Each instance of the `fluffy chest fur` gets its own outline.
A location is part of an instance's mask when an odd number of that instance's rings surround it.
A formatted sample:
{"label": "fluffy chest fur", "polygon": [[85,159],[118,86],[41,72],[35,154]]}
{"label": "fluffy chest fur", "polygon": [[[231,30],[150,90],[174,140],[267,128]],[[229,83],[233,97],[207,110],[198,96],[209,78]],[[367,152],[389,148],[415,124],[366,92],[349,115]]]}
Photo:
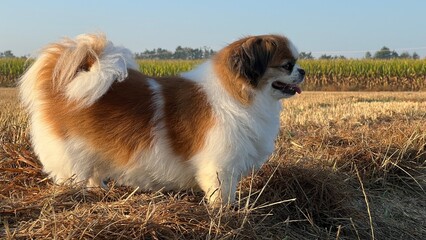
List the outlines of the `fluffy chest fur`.
{"label": "fluffy chest fur", "polygon": [[279,115],[281,108],[281,103],[271,98],[267,91],[262,91],[255,93],[252,104],[248,106],[243,104],[230,95],[222,85],[210,61],[208,61],[193,71],[183,74],[184,77],[190,79],[199,83],[207,94],[208,100],[212,107],[215,120],[215,125],[209,132],[206,143],[206,148],[201,155],[211,152],[219,156],[215,159],[223,168],[243,174],[244,174],[253,167],[258,167],[265,162],[267,157],[274,150],[274,141],[277,135],[279,128]]}

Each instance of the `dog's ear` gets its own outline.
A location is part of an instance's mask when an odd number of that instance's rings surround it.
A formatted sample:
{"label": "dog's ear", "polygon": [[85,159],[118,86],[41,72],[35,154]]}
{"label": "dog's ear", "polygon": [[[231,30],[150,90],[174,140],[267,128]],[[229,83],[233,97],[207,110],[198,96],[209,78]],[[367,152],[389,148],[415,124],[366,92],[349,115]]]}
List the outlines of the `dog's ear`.
{"label": "dog's ear", "polygon": [[230,59],[230,68],[239,76],[241,76],[247,80],[252,86],[256,87],[260,79],[264,74],[277,48],[277,43],[273,39],[265,37],[259,36],[261,37],[250,37],[244,41],[241,45],[236,47],[235,50]]}

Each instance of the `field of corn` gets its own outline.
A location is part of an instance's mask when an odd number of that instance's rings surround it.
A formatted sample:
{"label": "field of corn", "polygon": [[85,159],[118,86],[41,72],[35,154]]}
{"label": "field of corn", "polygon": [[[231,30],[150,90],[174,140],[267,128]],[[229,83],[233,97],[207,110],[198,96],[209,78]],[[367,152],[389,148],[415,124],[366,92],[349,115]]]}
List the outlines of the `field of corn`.
{"label": "field of corn", "polygon": [[[306,80],[303,86],[303,90],[328,91],[418,91],[426,90],[426,60],[398,59],[392,60],[303,60],[299,63],[307,72]],[[190,70],[202,61],[196,60],[167,60],[163,61],[147,60],[139,60],[140,70],[145,73],[154,76],[166,76],[175,75],[181,72]],[[31,61],[27,61],[24,59],[0,59],[0,86],[7,87],[16,86],[16,79],[20,76]]]}

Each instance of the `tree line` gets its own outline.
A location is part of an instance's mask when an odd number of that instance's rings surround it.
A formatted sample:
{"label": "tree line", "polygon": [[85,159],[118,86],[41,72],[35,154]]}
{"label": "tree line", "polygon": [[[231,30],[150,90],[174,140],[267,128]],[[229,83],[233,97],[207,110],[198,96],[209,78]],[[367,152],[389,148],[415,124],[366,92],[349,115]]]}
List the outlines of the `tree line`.
{"label": "tree line", "polygon": [[[215,51],[207,47],[199,48],[194,48],[178,46],[175,51],[171,51],[164,49],[160,48],[148,50],[143,51],[145,52],[135,53],[135,59],[157,59],[161,60],[166,59],[181,59],[188,60],[205,59],[209,58],[215,54]],[[16,57],[11,50],[6,50],[8,51],[0,52],[0,58],[16,58]],[[23,58],[27,58],[24,55]]]}
{"label": "tree line", "polygon": [[146,50],[143,52],[135,54],[135,58],[140,59],[182,59],[186,60],[205,59],[209,58],[215,54],[216,52],[211,49],[207,47],[199,48],[194,48],[178,46],[174,52],[165,49],[159,48],[150,50]]}
{"label": "tree line", "polygon": [[0,52],[0,58],[15,58],[15,57],[11,50],[7,50],[3,52]]}
{"label": "tree line", "polygon": [[[160,60],[171,59],[182,59],[186,60],[207,59],[217,53],[213,50],[207,47],[199,48],[194,48],[178,46],[175,51],[171,51],[161,48],[154,49],[150,50],[146,50],[143,52],[135,53],[135,59],[156,59]],[[415,52],[411,54],[407,52],[403,52],[399,55],[395,50],[391,50],[385,46],[373,54],[368,51],[364,56],[365,59],[394,59],[398,58],[405,59],[418,59],[421,57]],[[331,55],[323,54],[317,59],[346,59],[346,57],[342,55]],[[0,58],[17,58],[10,49],[0,53]],[[315,59],[311,52],[300,52],[299,59]],[[23,58],[27,58],[24,55]]]}
{"label": "tree line", "polygon": [[[384,46],[373,54],[369,52],[369,51],[365,53],[364,58],[367,59],[394,59],[398,58],[403,59],[418,59],[421,57],[415,52],[411,54],[407,52],[403,52],[399,54],[394,50],[391,51],[388,47]],[[337,55],[331,56],[333,55],[331,55],[324,54],[319,57],[319,59],[346,59],[346,57],[342,55],[337,56]],[[315,59],[312,55],[312,53],[310,52],[301,52],[299,55],[299,59]]]}
{"label": "tree line", "polygon": [[384,46],[378,51],[374,53],[374,55],[373,56],[370,52],[366,52],[365,57],[367,59],[372,59],[370,58],[379,59],[392,59],[396,58],[415,59],[419,59],[420,57],[415,51],[412,55],[406,51],[401,53],[400,56],[396,51],[392,50],[392,52],[388,47]]}

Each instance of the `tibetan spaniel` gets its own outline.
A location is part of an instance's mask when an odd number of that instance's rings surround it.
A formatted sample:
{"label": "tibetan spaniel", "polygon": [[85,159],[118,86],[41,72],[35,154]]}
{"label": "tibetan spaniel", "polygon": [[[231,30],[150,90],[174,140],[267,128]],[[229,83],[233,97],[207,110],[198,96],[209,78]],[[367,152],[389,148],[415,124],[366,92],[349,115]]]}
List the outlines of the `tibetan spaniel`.
{"label": "tibetan spaniel", "polygon": [[88,187],[105,187],[105,180],[114,179],[118,184],[137,187],[142,191],[201,189],[205,194],[207,200],[212,206],[228,204],[234,202],[237,185],[241,177],[262,166],[274,149],[274,141],[279,131],[281,100],[302,92],[299,85],[304,80],[305,72],[297,63],[298,52],[290,40],[281,35],[266,35],[245,37],[223,48],[212,58],[192,70],[173,77],[152,77],[141,73],[132,53],[126,48],[115,46],[100,34],[83,34],[74,39],[66,39],[46,46],[32,65],[20,80],[20,96],[30,116],[31,141],[35,152],[43,165],[43,170],[58,184],[71,178],[75,181],[84,181]]}

